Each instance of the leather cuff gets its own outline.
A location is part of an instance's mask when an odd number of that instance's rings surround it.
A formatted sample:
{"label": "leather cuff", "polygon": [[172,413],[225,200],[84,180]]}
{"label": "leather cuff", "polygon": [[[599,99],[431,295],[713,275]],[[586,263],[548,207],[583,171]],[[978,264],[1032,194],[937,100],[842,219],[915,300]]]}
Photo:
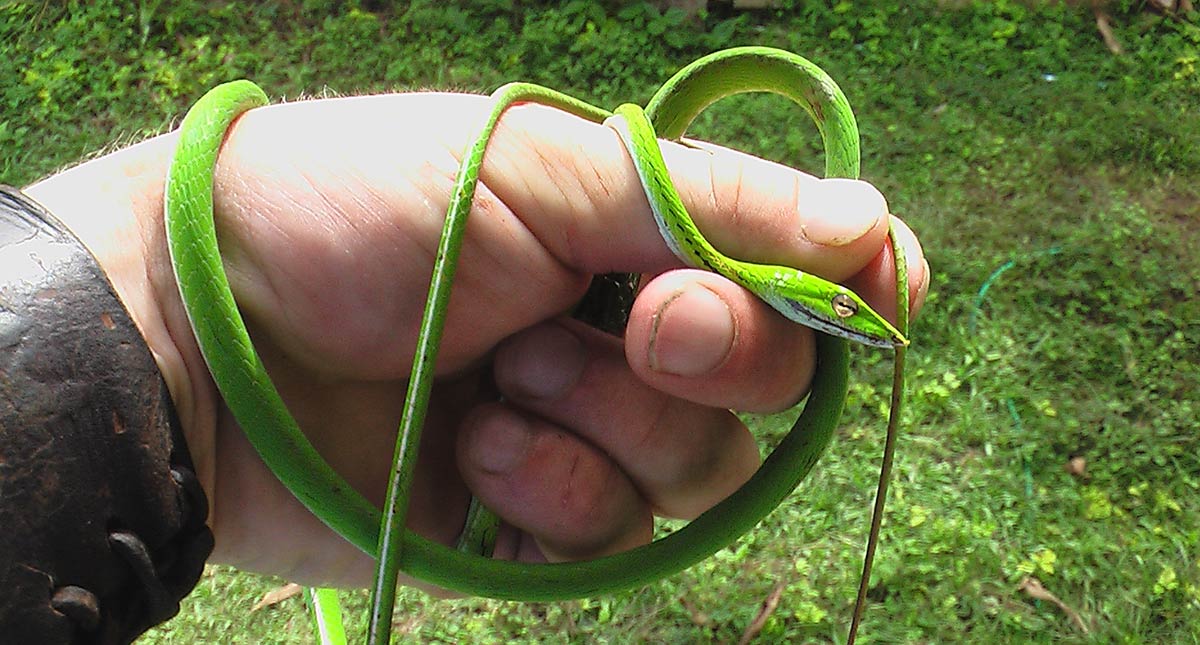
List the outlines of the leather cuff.
{"label": "leather cuff", "polygon": [[0,638],[3,642],[95,644],[126,643],[179,611],[179,601],[195,587],[213,545],[213,535],[205,524],[209,505],[195,474],[167,388],[145,342],[92,255],[64,225],[14,188],[0,185],[0,591]]}

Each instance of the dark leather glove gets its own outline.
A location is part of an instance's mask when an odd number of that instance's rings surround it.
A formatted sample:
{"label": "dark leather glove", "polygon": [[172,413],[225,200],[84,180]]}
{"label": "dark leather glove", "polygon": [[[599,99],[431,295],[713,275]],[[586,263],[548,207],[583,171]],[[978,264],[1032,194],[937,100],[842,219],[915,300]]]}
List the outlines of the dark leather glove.
{"label": "dark leather glove", "polygon": [[7,643],[126,643],[179,611],[179,600],[193,590],[214,543],[206,524],[207,501],[194,472],[166,387],[145,342],[91,254],[61,223],[14,189],[0,185],[0,590],[0,641]]}

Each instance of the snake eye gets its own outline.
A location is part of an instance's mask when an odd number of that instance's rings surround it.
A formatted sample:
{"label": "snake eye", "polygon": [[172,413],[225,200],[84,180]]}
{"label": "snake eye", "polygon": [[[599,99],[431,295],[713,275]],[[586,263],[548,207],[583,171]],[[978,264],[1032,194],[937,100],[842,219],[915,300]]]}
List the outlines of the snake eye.
{"label": "snake eye", "polygon": [[838,317],[843,318],[847,318],[856,314],[859,308],[858,305],[852,298],[845,294],[839,294],[833,297],[831,303],[833,310]]}

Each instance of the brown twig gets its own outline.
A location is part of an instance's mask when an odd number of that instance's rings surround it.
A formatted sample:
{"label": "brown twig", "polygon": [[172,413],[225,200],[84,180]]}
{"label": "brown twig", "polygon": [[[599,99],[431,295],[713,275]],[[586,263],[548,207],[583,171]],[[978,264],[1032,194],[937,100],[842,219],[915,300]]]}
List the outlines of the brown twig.
{"label": "brown twig", "polygon": [[782,595],[787,582],[780,580],[775,586],[763,602],[758,613],[754,619],[746,628],[739,642],[739,645],[746,645],[752,641],[763,629],[768,619],[777,607]]}
{"label": "brown twig", "polygon": [[685,596],[680,596],[679,600],[681,604],[687,612],[692,623],[701,627],[710,628],[714,625],[711,618],[697,607]]}

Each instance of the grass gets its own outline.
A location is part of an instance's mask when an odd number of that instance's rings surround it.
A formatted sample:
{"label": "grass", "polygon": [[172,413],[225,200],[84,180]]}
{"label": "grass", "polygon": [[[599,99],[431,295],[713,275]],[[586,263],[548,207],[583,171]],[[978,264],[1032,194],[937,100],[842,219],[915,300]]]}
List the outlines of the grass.
{"label": "grass", "polygon": [[[1127,52],[1115,57],[1103,47],[1088,13],[1048,3],[825,3],[737,16],[709,14],[696,23],[677,13],[597,2],[370,3],[299,0],[288,3],[89,3],[9,3],[0,6],[0,181],[19,185],[105,147],[167,128],[206,87],[237,76],[253,77],[275,97],[431,87],[486,91],[509,79],[539,81],[604,105],[643,99],[676,68],[707,51],[737,44],[772,44],[805,54],[837,78],[854,104],[864,135],[864,172],[920,234],[934,270],[928,305],[916,325],[909,369],[910,398],[864,632],[866,642],[1197,642],[1200,638],[1200,366],[1200,271],[1194,251],[1200,240],[1200,18],[1170,19],[1139,11],[1140,3],[1115,3],[1114,30]],[[735,545],[677,577],[624,595],[553,604],[429,600],[417,592],[401,592],[396,628],[403,642],[736,642],[777,584],[783,599],[764,626],[760,642],[842,642],[849,617],[886,409],[887,356],[858,350],[850,404],[839,439],[791,501]],[[213,566],[176,619],[139,642],[312,643],[310,625],[298,598],[254,613],[249,607],[278,582]],[[751,98],[717,106],[698,126],[703,135],[805,168],[820,168],[813,129],[775,100]],[[766,445],[787,429],[790,417],[753,419]],[[1031,576],[1082,619],[1082,627],[1055,603],[1021,591]],[[353,621],[364,616],[365,593],[344,593]],[[1072,475],[1066,467],[1077,456],[1086,466]]]}

